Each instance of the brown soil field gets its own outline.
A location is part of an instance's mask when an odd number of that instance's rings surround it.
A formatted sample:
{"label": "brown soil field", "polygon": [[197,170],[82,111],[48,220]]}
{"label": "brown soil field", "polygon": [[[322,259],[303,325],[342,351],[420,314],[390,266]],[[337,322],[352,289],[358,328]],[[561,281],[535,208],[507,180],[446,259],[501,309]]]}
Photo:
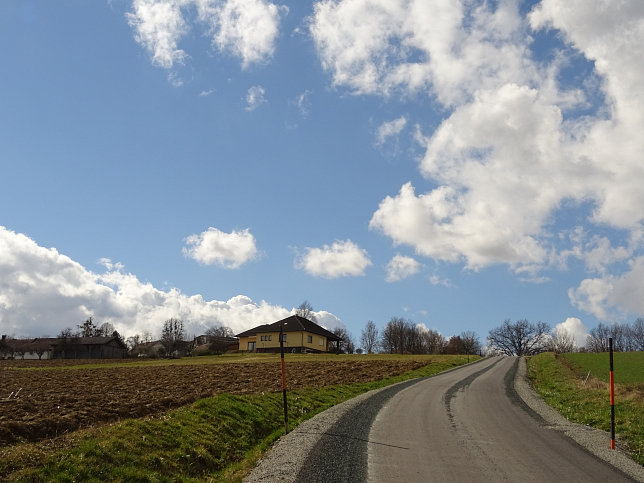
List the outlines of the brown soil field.
{"label": "brown soil field", "polygon": [[[24,441],[40,441],[83,428],[127,418],[137,418],[156,414],[191,403],[199,399],[222,393],[242,394],[281,391],[280,362],[263,363],[164,364],[148,366],[133,364],[115,366],[107,363],[91,368],[78,367],[79,361],[56,363],[52,361],[0,361],[0,447]],[[343,360],[339,361],[299,361],[286,363],[287,385],[289,389],[311,386],[317,387],[373,381],[407,372],[427,364],[428,360]],[[73,369],[63,367],[74,363]]]}

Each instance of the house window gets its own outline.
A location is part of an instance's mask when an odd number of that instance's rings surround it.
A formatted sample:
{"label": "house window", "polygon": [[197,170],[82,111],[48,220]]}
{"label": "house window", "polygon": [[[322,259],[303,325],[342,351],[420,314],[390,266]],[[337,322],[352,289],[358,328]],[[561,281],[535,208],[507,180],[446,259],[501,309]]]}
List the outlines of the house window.
{"label": "house window", "polygon": [[271,341],[272,339],[272,335],[268,335],[268,340]]}
{"label": "house window", "polygon": [[323,346],[324,345],[323,340],[323,339],[321,336],[319,339],[319,346]]}
{"label": "house window", "polygon": [[307,338],[307,343],[312,343],[312,339],[313,339],[312,335],[308,335]]}
{"label": "house window", "polygon": [[287,334],[282,334],[282,341],[285,342],[286,342],[287,338]]}

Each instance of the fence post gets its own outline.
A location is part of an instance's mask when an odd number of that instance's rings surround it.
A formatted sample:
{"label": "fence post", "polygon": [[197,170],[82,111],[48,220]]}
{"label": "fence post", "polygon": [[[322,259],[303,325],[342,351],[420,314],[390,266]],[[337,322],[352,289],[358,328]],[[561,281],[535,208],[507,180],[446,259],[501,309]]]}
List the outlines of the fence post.
{"label": "fence post", "polygon": [[610,395],[611,417],[611,449],[615,449],[615,412],[614,389],[614,383],[613,360],[613,339],[609,337],[609,349],[610,371]]}

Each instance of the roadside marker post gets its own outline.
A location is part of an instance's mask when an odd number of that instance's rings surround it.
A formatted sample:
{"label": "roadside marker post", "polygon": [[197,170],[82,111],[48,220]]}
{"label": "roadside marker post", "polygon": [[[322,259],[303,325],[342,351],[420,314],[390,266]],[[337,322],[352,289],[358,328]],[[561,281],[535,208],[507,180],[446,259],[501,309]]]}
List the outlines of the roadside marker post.
{"label": "roadside marker post", "polygon": [[281,376],[283,397],[284,419],[285,430],[285,434],[288,434],[288,413],[287,406],[286,383],[284,351],[283,328],[283,324],[280,324],[280,336],[279,334],[280,342],[281,364]]}
{"label": "roadside marker post", "polygon": [[613,339],[609,337],[609,349],[610,371],[610,395],[611,417],[611,449],[615,449],[615,413],[614,388],[613,355]]}

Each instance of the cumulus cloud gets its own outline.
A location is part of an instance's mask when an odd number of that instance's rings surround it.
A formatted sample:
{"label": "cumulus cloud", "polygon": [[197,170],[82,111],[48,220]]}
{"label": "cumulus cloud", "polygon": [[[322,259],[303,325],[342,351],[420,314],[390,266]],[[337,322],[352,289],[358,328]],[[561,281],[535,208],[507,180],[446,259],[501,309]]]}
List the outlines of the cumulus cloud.
{"label": "cumulus cloud", "polygon": [[211,37],[213,47],[222,52],[239,58],[244,68],[251,64],[265,62],[273,56],[278,35],[281,16],[288,12],[287,7],[280,7],[264,0],[134,0],[132,12],[127,14],[128,21],[135,33],[135,40],[149,51],[155,64],[167,69],[184,62],[188,55],[179,46],[180,39],[196,27],[205,27],[207,32]]}
{"label": "cumulus cloud", "polygon": [[357,94],[375,94],[388,96],[398,91],[405,93],[432,92],[447,106],[464,101],[475,90],[494,84],[500,78],[512,77],[525,80],[531,66],[525,63],[522,54],[527,43],[517,34],[521,23],[515,2],[499,2],[496,10],[482,2],[466,2],[446,0],[324,0],[316,4],[311,23],[311,31],[324,68],[332,75],[334,84],[347,87]]}
{"label": "cumulus cloud", "polygon": [[[644,178],[644,138],[639,134],[644,123],[644,3],[632,0],[616,4],[596,2],[591,9],[585,0],[542,0],[524,15],[516,2],[499,2],[436,0],[324,0],[316,3],[309,27],[323,67],[330,75],[335,86],[356,95],[401,96],[424,95],[440,103],[442,120],[430,135],[416,137],[427,148],[419,168],[431,187],[429,191],[406,182],[397,195],[386,196],[371,218],[370,227],[391,238],[394,243],[412,246],[417,254],[478,270],[497,263],[510,266],[523,280],[547,281],[540,271],[566,267],[567,257],[581,259],[589,271],[603,276],[585,280],[569,293],[575,305],[604,318],[610,305],[629,310],[642,307],[629,294],[642,252],[644,191],[638,181]],[[582,242],[569,235],[580,227],[567,225],[564,210],[586,210]],[[534,37],[550,35],[562,43],[545,57],[533,47]],[[384,124],[376,135],[379,143],[396,133],[403,121]],[[571,78],[569,67],[576,62],[585,78]],[[620,275],[623,265],[630,264],[631,272]]]}
{"label": "cumulus cloud", "polygon": [[578,308],[594,315],[600,319],[606,320],[631,313],[640,314],[644,313],[644,286],[642,282],[644,278],[644,256],[637,256],[628,262],[628,269],[618,275],[606,274],[600,277],[584,279],[576,288],[571,288],[568,293],[571,303]]}
{"label": "cumulus cloud", "polygon": [[186,245],[183,249],[184,255],[206,265],[217,265],[224,268],[235,269],[257,257],[258,253],[255,239],[248,229],[240,230],[234,230],[230,233],[223,232],[213,227],[201,233],[191,235],[186,238]]}
{"label": "cumulus cloud", "polygon": [[366,268],[372,264],[366,251],[354,243],[350,240],[344,241],[337,241],[330,245],[325,245],[321,248],[306,248],[303,254],[297,257],[295,263],[296,268],[301,269],[314,276],[332,279],[347,276],[357,276],[364,275]]}
{"label": "cumulus cloud", "polygon": [[414,275],[420,271],[420,263],[413,258],[397,254],[388,262],[386,269],[387,270],[386,281],[391,282],[399,281]]}
{"label": "cumulus cloud", "polygon": [[186,53],[177,47],[179,40],[189,29],[187,24],[182,15],[181,8],[185,2],[170,0],[134,0],[133,5],[133,12],[127,14],[128,22],[135,32],[135,40],[151,53],[153,62],[163,68],[171,68],[174,64],[183,62],[186,57]]}
{"label": "cumulus cloud", "polygon": [[574,343],[576,347],[584,347],[586,344],[586,340],[588,335],[588,331],[582,321],[578,318],[573,317],[569,317],[563,322],[556,324],[554,331],[563,331],[567,333],[573,337]]}
{"label": "cumulus cloud", "polygon": [[[201,334],[208,327],[219,323],[230,327],[237,333],[260,324],[273,322],[289,315],[292,311],[263,301],[256,302],[241,294],[226,301],[206,300],[200,295],[187,295],[176,289],[161,290],[139,280],[135,275],[125,272],[123,265],[102,259],[103,273],[92,272],[55,249],[42,247],[25,235],[16,233],[0,226],[0,332],[21,337],[54,336],[67,326],[73,328],[91,315],[98,323],[111,322],[121,334],[127,336],[148,331],[155,337],[159,335],[164,320],[174,316],[184,320],[188,332],[195,335]],[[319,312],[325,322],[331,326],[339,322],[332,314]]]}
{"label": "cumulus cloud", "polygon": [[253,111],[266,102],[265,95],[265,89],[261,86],[252,86],[248,91],[246,97],[246,105],[245,110],[249,112]]}

